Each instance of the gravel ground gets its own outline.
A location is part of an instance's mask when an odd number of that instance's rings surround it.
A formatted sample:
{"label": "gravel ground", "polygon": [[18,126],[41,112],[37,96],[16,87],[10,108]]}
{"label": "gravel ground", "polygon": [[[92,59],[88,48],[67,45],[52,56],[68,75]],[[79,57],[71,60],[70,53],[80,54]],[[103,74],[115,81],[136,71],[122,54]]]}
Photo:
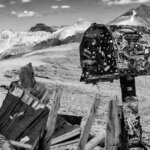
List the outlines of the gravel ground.
{"label": "gravel ground", "polygon": [[[92,104],[94,100],[96,93],[99,93],[101,96],[100,106],[97,113],[95,121],[93,124],[91,134],[102,134],[105,130],[107,119],[108,106],[108,102],[112,99],[117,95],[120,100],[120,96],[121,97],[119,81],[115,81],[112,83],[99,83],[99,88],[95,85],[87,84],[79,82],[81,72],[79,56],[79,52],[78,48],[79,44],[75,44],[57,47],[54,49],[47,49],[43,51],[38,51],[20,58],[9,60],[0,64],[0,67],[4,68],[0,74],[1,79],[0,80],[0,85],[5,83],[9,84],[11,80],[12,81],[18,79],[18,72],[19,68],[29,62],[33,63],[36,79],[36,80],[44,83],[48,87],[54,87],[59,85],[63,87],[63,94],[61,100],[61,104],[59,112],[65,114],[70,114],[74,115],[83,116],[82,126],[84,125]],[[149,125],[150,123],[150,116],[149,118],[150,110],[150,104],[149,100],[150,94],[149,90],[150,88],[150,77],[143,77],[145,76],[136,78],[137,92],[139,99],[139,112],[141,116],[141,123],[145,131],[150,131]],[[0,87],[0,98],[1,104],[3,99],[6,92]],[[8,64],[10,64],[8,68]]]}

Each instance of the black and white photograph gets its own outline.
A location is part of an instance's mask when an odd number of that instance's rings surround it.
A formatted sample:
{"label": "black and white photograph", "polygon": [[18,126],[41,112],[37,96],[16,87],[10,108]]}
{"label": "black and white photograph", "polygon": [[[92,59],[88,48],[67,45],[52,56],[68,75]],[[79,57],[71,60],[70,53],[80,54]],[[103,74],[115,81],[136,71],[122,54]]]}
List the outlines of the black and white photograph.
{"label": "black and white photograph", "polygon": [[0,150],[150,150],[150,0],[0,0]]}

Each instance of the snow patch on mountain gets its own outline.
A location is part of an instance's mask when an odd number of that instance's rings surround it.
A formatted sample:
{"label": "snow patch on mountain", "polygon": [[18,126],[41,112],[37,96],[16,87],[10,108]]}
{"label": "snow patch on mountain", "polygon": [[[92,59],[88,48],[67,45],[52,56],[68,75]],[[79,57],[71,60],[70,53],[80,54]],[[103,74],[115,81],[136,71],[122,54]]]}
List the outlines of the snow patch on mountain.
{"label": "snow patch on mountain", "polygon": [[[10,49],[12,49],[17,46],[19,47],[20,45],[20,49],[24,44],[24,46],[29,47],[34,46],[35,44],[40,42],[49,38],[51,38],[51,33],[41,31],[35,32],[17,32],[8,30],[4,30],[0,32],[0,53],[4,53],[6,51]],[[21,52],[21,49],[20,50]]]}
{"label": "snow patch on mountain", "polygon": [[80,21],[78,22],[73,25],[68,26],[64,27],[63,27],[59,29],[55,32],[52,34],[53,39],[54,38],[57,38],[61,40],[63,40],[70,36],[72,36],[78,33],[83,33],[86,29],[90,27],[91,23],[92,22],[84,21]]}
{"label": "snow patch on mountain", "polygon": [[78,33],[84,33],[87,28],[91,25],[91,23],[87,21],[80,21],[72,25],[68,26],[59,27],[56,31],[52,33],[43,31],[27,32],[17,32],[9,30],[4,30],[0,31],[0,56],[3,57],[7,56],[8,55],[15,55],[19,54],[26,53],[33,50],[32,48],[36,45],[44,41],[51,40],[49,39],[54,39],[63,40],[69,37],[74,36]]}
{"label": "snow patch on mountain", "polygon": [[149,27],[150,25],[149,17],[150,11],[150,7],[146,5],[145,5],[141,4],[143,5],[138,6],[140,7],[134,8],[128,11],[122,15],[114,19],[110,22],[107,24],[114,25],[126,25],[141,26],[145,26]]}

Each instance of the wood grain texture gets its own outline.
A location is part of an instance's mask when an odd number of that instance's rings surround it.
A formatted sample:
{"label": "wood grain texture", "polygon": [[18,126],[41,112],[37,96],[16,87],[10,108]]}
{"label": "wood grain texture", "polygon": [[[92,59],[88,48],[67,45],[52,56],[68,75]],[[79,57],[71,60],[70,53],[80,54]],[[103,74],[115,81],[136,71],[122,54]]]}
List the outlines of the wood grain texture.
{"label": "wood grain texture", "polygon": [[96,97],[90,111],[87,121],[85,125],[82,133],[80,139],[79,144],[77,150],[84,150],[86,144],[88,139],[91,128],[93,123],[95,119],[96,114],[100,103],[100,95],[96,95]]}
{"label": "wood grain texture", "polygon": [[118,147],[118,143],[119,145],[120,141],[119,137],[121,133],[121,129],[119,116],[118,113],[118,101],[117,99],[115,100],[111,100],[109,103],[108,116],[108,120],[106,128],[106,150],[116,150]]}
{"label": "wood grain texture", "polygon": [[51,139],[55,128],[55,125],[57,117],[57,113],[60,105],[60,101],[62,93],[62,88],[58,88],[57,90],[56,88],[56,93],[54,98],[53,103],[51,106],[47,122],[46,129],[46,134],[44,140],[44,149],[42,150],[49,150],[50,148]]}

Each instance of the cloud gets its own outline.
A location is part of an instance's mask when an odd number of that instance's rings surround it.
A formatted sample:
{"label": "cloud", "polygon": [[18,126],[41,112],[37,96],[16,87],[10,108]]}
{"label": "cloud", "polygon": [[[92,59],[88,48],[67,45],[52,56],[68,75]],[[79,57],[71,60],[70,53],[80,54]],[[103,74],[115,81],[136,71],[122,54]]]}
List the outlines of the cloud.
{"label": "cloud", "polygon": [[12,4],[12,5],[16,3],[16,1],[11,1],[10,4]]}
{"label": "cloud", "polygon": [[17,12],[13,11],[12,10],[11,15],[17,15]]}
{"label": "cloud", "polygon": [[31,0],[22,0],[22,3],[27,3],[33,1]]}
{"label": "cloud", "polygon": [[6,5],[0,4],[0,8],[4,8],[5,6]]}
{"label": "cloud", "polygon": [[145,3],[150,1],[148,0],[102,0],[102,2],[107,4],[108,5],[121,5],[135,3]]}
{"label": "cloud", "polygon": [[68,9],[72,7],[68,5],[57,6],[59,5],[52,5],[51,8],[54,9],[60,9],[58,8],[64,9]]}
{"label": "cloud", "polygon": [[39,16],[39,14],[33,11],[29,11],[25,10],[26,11],[20,12],[13,11],[12,10],[11,15],[18,17],[18,18],[27,17]]}
{"label": "cloud", "polygon": [[64,9],[68,9],[72,7],[69,5],[62,5],[61,8]]}
{"label": "cloud", "polygon": [[60,7],[56,5],[52,5],[51,8],[54,9],[58,9]]}

